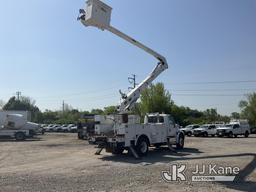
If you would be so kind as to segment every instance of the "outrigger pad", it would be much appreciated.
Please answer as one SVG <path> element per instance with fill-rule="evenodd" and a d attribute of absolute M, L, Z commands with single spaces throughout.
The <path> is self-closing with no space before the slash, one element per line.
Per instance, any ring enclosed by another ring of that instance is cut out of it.
<path fill-rule="evenodd" d="M 98 149 L 95 153 L 95 155 L 100 155 L 100 154 L 104 148 L 98 148 Z"/>
<path fill-rule="evenodd" d="M 136 159 L 141 159 L 139 155 L 137 153 L 133 147 L 134 146 L 130 146 L 129 148 L 133 155 Z"/>

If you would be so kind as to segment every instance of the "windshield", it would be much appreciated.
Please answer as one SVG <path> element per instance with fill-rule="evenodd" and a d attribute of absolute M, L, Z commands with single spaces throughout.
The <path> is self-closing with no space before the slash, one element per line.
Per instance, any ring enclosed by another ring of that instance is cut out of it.
<path fill-rule="evenodd" d="M 209 127 L 208 125 L 203 125 L 199 127 L 205 129 Z"/>

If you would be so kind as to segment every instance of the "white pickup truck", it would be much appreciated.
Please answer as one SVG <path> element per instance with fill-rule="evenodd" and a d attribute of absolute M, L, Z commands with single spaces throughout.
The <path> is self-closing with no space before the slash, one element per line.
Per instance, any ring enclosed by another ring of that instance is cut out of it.
<path fill-rule="evenodd" d="M 194 129 L 201 127 L 200 126 L 196 124 L 192 125 L 189 125 L 184 128 L 181 128 L 180 131 L 183 131 L 185 135 L 189 136 L 189 137 L 193 135 Z"/>
<path fill-rule="evenodd" d="M 232 120 L 230 123 L 225 125 L 225 126 L 217 128 L 217 136 L 221 137 L 226 136 L 230 137 L 232 138 L 233 136 L 236 137 L 239 135 L 245 135 L 243 136 L 248 137 L 250 133 L 250 127 L 247 120 Z"/>
<path fill-rule="evenodd" d="M 208 137 L 210 134 L 213 138 L 216 134 L 216 130 L 217 126 L 214 124 L 205 124 L 203 125 L 198 128 L 194 129 L 193 133 L 195 137 L 201 136 Z"/>
<path fill-rule="evenodd" d="M 37 124 L 36 123 L 28 122 L 22 115 L 18 114 L 7 114 L 4 120 L 4 126 L 3 124 L 0 128 L 0 137 L 9 137 L 14 138 L 18 141 L 21 141 L 26 139 L 27 138 L 32 137 L 37 134 L 42 132 L 42 128 Z"/>
<path fill-rule="evenodd" d="M 172 145 L 174 145 L 179 149 L 184 148 L 185 134 L 176 127 L 173 119 L 170 115 L 166 114 L 160 114 L 156 113 L 146 115 L 144 120 L 144 124 L 140 124 L 138 116 L 134 115 L 114 115 L 112 120 L 113 124 L 106 124 L 99 122 L 96 126 L 96 130 L 101 133 L 101 141 L 98 140 L 100 150 L 95 154 L 100 154 L 101 150 L 105 148 L 107 152 L 110 152 L 114 154 L 121 154 L 125 150 L 131 151 L 133 155 L 137 158 L 138 157 L 147 155 L 150 146 L 160 147 L 162 145 L 167 145 L 171 148 Z"/>

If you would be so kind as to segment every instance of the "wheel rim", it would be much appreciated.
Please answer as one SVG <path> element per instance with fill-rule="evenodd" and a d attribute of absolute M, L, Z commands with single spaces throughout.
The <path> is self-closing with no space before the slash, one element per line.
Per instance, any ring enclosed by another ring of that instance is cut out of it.
<path fill-rule="evenodd" d="M 22 138 L 23 140 L 23 135 L 21 134 L 17 134 L 17 139 L 21 140 Z"/>
<path fill-rule="evenodd" d="M 147 147 L 148 149 L 147 143 L 145 141 L 142 141 L 141 145 L 140 143 L 140 150 L 142 153 L 146 153 L 147 151 Z"/>

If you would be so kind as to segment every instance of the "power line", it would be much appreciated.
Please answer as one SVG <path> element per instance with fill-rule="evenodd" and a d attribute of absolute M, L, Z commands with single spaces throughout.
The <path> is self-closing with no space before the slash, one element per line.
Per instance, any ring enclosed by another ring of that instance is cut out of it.
<path fill-rule="evenodd" d="M 224 91 L 222 92 L 231 91 L 256 91 L 256 87 L 255 89 L 251 88 L 253 89 L 174 89 L 170 91 L 179 92 L 198 92 L 202 91 L 202 92 L 206 91 L 204 92 L 219 91 Z"/>
<path fill-rule="evenodd" d="M 206 96 L 207 98 L 207 96 L 212 97 L 216 97 L 214 96 L 219 97 L 225 97 L 240 96 L 238 97 L 243 96 L 245 96 L 245 94 L 173 94 L 171 95 L 180 96 L 197 96 L 202 97 Z"/>
<path fill-rule="evenodd" d="M 173 84 L 230 84 L 245 83 L 256 83 L 256 80 L 243 80 L 237 81 L 233 80 L 235 81 L 217 81 L 201 82 L 190 82 L 176 83 Z"/>

